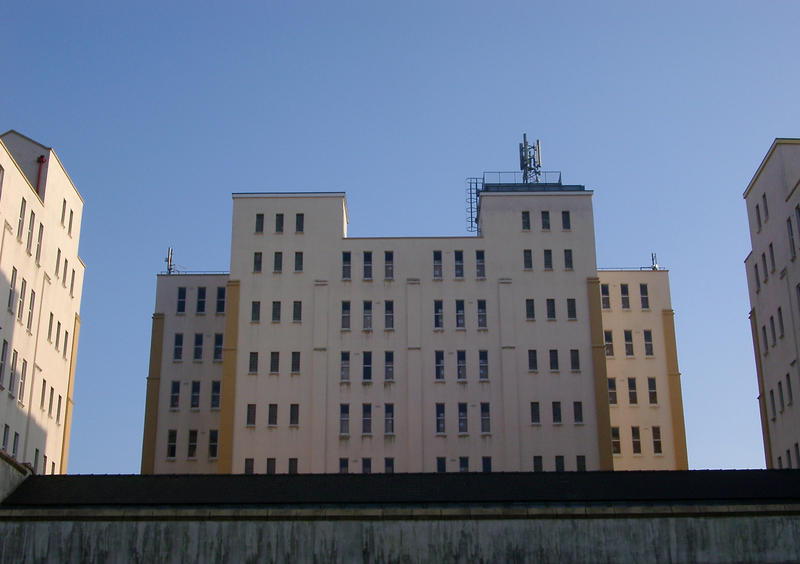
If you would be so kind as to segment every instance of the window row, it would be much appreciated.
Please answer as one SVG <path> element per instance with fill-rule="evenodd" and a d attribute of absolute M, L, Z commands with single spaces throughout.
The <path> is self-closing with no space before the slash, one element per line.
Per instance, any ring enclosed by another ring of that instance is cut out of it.
<path fill-rule="evenodd" d="M 777 398 L 778 403 L 776 409 L 776 403 L 775 388 L 770 389 L 769 394 L 770 400 L 771 418 L 774 422 L 779 412 L 782 415 L 787 406 L 791 406 L 793 403 L 793 393 L 790 375 L 788 372 L 785 376 L 785 387 L 784 385 L 784 381 L 779 380 L 777 384 Z"/>
<path fill-rule="evenodd" d="M 201 315 L 206 313 L 207 303 L 207 288 L 203 286 L 197 287 L 196 298 L 195 313 Z M 216 294 L 215 313 L 220 314 L 225 314 L 226 287 L 220 286 L 216 288 Z M 176 314 L 185 314 L 187 301 L 187 287 L 178 287 L 177 292 L 177 301 Z"/>
<path fill-rule="evenodd" d="M 251 323 L 260 323 L 261 317 L 261 301 L 251 301 Z M 272 301 L 271 310 L 271 323 L 277 323 L 281 322 L 281 313 L 282 307 L 280 301 Z M 298 323 L 302 322 L 302 301 L 292 301 L 292 322 Z"/>
<path fill-rule="evenodd" d="M 192 429 L 187 431 L 186 456 L 187 459 L 198 459 L 198 429 Z M 219 443 L 219 432 L 215 429 L 208 430 L 208 449 L 207 454 L 209 459 L 214 460 L 218 458 Z M 171 460 L 177 458 L 177 451 L 178 431 L 175 429 L 169 429 L 167 433 L 167 448 L 166 457 Z"/>
<path fill-rule="evenodd" d="M 273 254 L 273 273 L 283 273 L 283 257 L 284 253 L 281 251 L 275 251 Z M 261 273 L 263 270 L 263 254 L 260 250 L 253 253 L 253 273 Z M 294 272 L 302 272 L 304 267 L 303 252 L 298 251 L 294 253 Z"/>
<path fill-rule="evenodd" d="M 69 270 L 69 263 L 68 259 L 65 255 L 63 258 L 63 270 L 61 275 L 62 283 L 62 287 L 66 289 L 67 281 L 67 273 Z M 60 248 L 58 248 L 55 266 L 55 278 L 58 279 L 60 275 L 60 266 L 62 263 L 62 252 Z M 74 297 L 74 293 L 76 270 L 73 268 L 69 277 L 69 293 L 71 297 Z M 37 265 L 38 263 L 38 255 L 37 257 Z M 37 256 L 38 254 L 38 248 L 37 250 Z"/>
<path fill-rule="evenodd" d="M 6 453 L 16 460 L 18 455 L 19 450 L 20 436 L 18 432 L 13 432 L 8 424 L 4 424 L 2 438 L 2 442 L 0 448 Z M 34 451 L 33 467 L 33 471 L 36 475 L 40 473 L 39 469 L 40 449 L 36 448 Z M 47 474 L 48 457 L 45 454 L 42 458 L 41 474 Z M 50 475 L 55 474 L 55 462 L 51 457 L 50 462 Z M 0 167 L 0 172 L 3 170 Z"/>
<path fill-rule="evenodd" d="M 553 254 L 552 249 L 543 249 L 543 267 L 545 271 L 549 271 L 553 270 Z M 564 270 L 573 270 L 574 266 L 573 255 L 572 249 L 564 249 L 563 254 L 563 266 Z M 534 261 L 533 257 L 533 253 L 531 249 L 523 249 L 523 266 L 524 270 L 532 270 Z"/>
<path fill-rule="evenodd" d="M 541 222 L 541 231 L 549 231 L 551 228 L 550 210 L 541 210 L 540 214 Z M 523 231 L 527 231 L 531 230 L 531 216 L 530 211 L 525 210 L 521 212 L 521 227 Z M 571 230 L 571 220 L 570 211 L 564 209 L 561 213 L 562 230 L 567 231 Z"/>
<path fill-rule="evenodd" d="M 190 382 L 189 407 L 193 410 L 199 409 L 201 404 L 201 381 L 194 380 Z M 169 406 L 171 410 L 178 410 L 180 406 L 181 389 L 182 385 L 181 381 L 173 380 L 170 386 L 170 391 Z M 220 408 L 221 396 L 221 382 L 216 380 L 211 382 L 210 390 L 209 405 L 210 409 L 215 410 Z"/>
<path fill-rule="evenodd" d="M 630 292 L 628 284 L 620 284 L 620 303 L 621 309 L 626 310 L 630 309 Z M 650 310 L 648 285 L 640 282 L 639 289 L 641 310 Z M 611 304 L 610 288 L 609 284 L 601 284 L 601 303 L 602 309 L 611 309 Z"/>
<path fill-rule="evenodd" d="M 550 407 L 551 422 L 556 425 L 564 423 L 562 416 L 562 401 L 552 401 Z M 539 425 L 542 423 L 541 416 L 542 407 L 539 401 L 532 401 L 530 404 L 530 423 L 533 425 Z M 584 423 L 583 408 L 582 401 L 574 401 L 572 407 L 573 407 L 572 414 L 573 417 L 572 422 L 579 425 Z M 564 407 L 568 409 L 568 404 Z"/>
<path fill-rule="evenodd" d="M 556 372 L 560 371 L 559 349 L 548 349 L 548 361 L 549 371 Z M 527 353 L 528 361 L 528 371 L 539 371 L 538 354 L 537 349 L 528 349 Z M 580 371 L 580 354 L 578 349 L 570 349 L 569 352 L 570 371 Z"/>
<path fill-rule="evenodd" d="M 49 315 L 47 337 L 48 341 L 54 345 L 56 351 L 61 351 L 62 356 L 66 361 L 69 357 L 69 333 L 66 329 L 66 324 L 63 331 L 63 340 L 62 337 L 62 325 L 60 321 L 55 320 L 54 314 L 51 311 Z"/>
<path fill-rule="evenodd" d="M 284 213 L 276 213 L 274 217 L 274 233 L 284 233 Z M 265 217 L 263 213 L 257 213 L 255 219 L 255 234 L 264 234 L 264 219 Z M 304 213 L 295 213 L 295 233 L 304 233 Z"/>
<path fill-rule="evenodd" d="M 10 347 L 8 341 L 3 340 L 2 347 L 0 351 L 0 389 L 7 389 L 9 398 L 16 398 L 20 405 L 24 405 L 26 385 L 28 381 L 28 370 L 29 364 L 27 360 L 23 359 L 16 349 L 11 350 L 11 358 L 10 365 L 8 365 L 8 356 Z M 9 378 L 6 385 L 5 375 L 8 367 Z M 33 377 L 33 366 L 31 366 L 30 376 Z M 60 418 L 60 408 L 59 410 L 59 420 Z"/>
<path fill-rule="evenodd" d="M 35 212 L 31 209 L 28 216 L 26 199 L 22 198 L 21 202 L 19 219 L 17 229 L 17 241 L 25 244 L 27 254 L 31 256 L 35 254 L 35 262 L 38 267 L 40 264 L 41 254 L 43 246 L 44 225 L 40 222 L 37 229 Z M 36 246 L 35 251 L 33 250 L 34 237 L 36 237 Z M 72 212 L 70 212 L 70 229 L 71 231 Z M 27 236 L 25 234 L 27 224 Z M 58 270 L 58 263 L 55 268 Z M 65 276 L 67 271 L 65 267 Z"/>
<path fill-rule="evenodd" d="M 298 458 L 288 458 L 286 469 L 288 474 L 298 474 Z M 251 474 L 255 473 L 255 464 L 253 458 L 244 458 L 244 474 Z M 276 458 L 268 457 L 266 460 L 266 474 L 276 474 Z M 393 470 L 393 458 L 391 466 Z"/>
<path fill-rule="evenodd" d="M 784 469 L 784 460 L 785 462 L 785 467 L 789 469 L 796 468 L 800 468 L 800 443 L 796 442 L 794 444 L 794 457 L 795 461 L 793 466 L 791 453 L 789 449 L 785 449 L 785 458 L 781 454 L 777 458 L 778 469 Z"/>
<path fill-rule="evenodd" d="M 628 405 L 638 405 L 638 400 L 637 379 L 634 377 L 629 377 L 623 380 L 627 382 L 628 400 Z M 647 377 L 647 384 L 648 403 L 651 405 L 658 405 L 657 379 L 653 377 Z M 608 380 L 608 399 L 610 405 L 618 405 L 617 382 L 617 378 L 611 377 Z"/>
<path fill-rule="evenodd" d="M 269 374 L 280 374 L 281 357 L 280 352 L 276 351 L 269 352 Z M 290 374 L 299 374 L 301 370 L 301 353 L 297 351 L 290 352 Z M 255 351 L 249 352 L 248 367 L 248 374 L 257 374 L 259 370 L 259 353 Z"/>
<path fill-rule="evenodd" d="M 203 360 L 204 356 L 204 347 L 205 337 L 203 333 L 194 333 L 193 337 L 192 360 L 198 362 Z M 173 357 L 173 361 L 182 361 L 184 357 L 184 333 L 174 333 Z M 213 336 L 213 349 L 212 360 L 219 363 L 223 358 L 223 333 L 215 333 Z"/>
<path fill-rule="evenodd" d="M 776 329 L 776 316 L 770 316 L 769 321 L 769 334 L 771 337 L 771 346 L 775 347 L 777 343 L 777 339 L 782 339 L 785 333 L 783 313 L 781 307 L 777 307 L 777 332 Z M 770 343 L 767 338 L 767 329 L 766 325 L 762 325 L 762 344 L 763 354 L 767 355 L 769 351 Z M 800 295 L 800 286 L 798 286 L 798 292 Z"/>
<path fill-rule="evenodd" d="M 757 231 L 760 231 L 762 227 L 762 222 L 761 207 L 757 202 L 754 209 L 756 219 Z M 763 206 L 763 210 L 764 214 L 763 221 L 765 222 L 769 219 L 769 214 L 766 196 L 766 193 L 762 194 L 761 203 Z"/>
<path fill-rule="evenodd" d="M 641 432 L 639 426 L 631 426 L 631 453 L 638 455 L 642 454 Z M 662 440 L 660 426 L 652 426 L 651 430 L 653 454 L 657 455 L 662 454 Z M 611 427 L 611 441 L 613 454 L 622 454 L 622 448 L 620 434 L 620 427 Z"/>
<path fill-rule="evenodd" d="M 654 357 L 654 351 L 652 330 L 646 329 L 643 332 L 643 346 L 645 357 Z M 632 330 L 624 329 L 623 333 L 625 353 L 626 358 L 635 356 L 633 334 Z M 604 330 L 605 355 L 609 357 L 614 357 L 614 347 L 613 332 L 610 330 Z"/>
<path fill-rule="evenodd" d="M 556 298 L 548 298 L 545 300 L 546 310 L 546 319 L 551 321 L 557 319 L 556 304 Z M 528 321 L 535 321 L 536 315 L 535 301 L 532 297 L 525 300 L 525 319 Z M 566 298 L 566 316 L 568 320 L 577 320 L 577 315 L 576 298 Z"/>
<path fill-rule="evenodd" d="M 370 332 L 373 328 L 373 302 L 369 300 L 364 300 L 361 305 L 361 329 Z M 475 311 L 476 324 L 478 329 L 488 329 L 488 321 L 486 300 L 480 299 L 476 300 Z M 383 314 L 384 330 L 393 330 L 395 326 L 395 309 L 393 300 L 384 300 L 383 305 Z M 444 329 L 445 325 L 444 300 L 434 300 L 433 307 L 433 329 Z M 458 329 L 466 329 L 465 300 L 455 300 L 454 315 L 455 327 Z M 350 301 L 342 301 L 341 308 L 341 319 L 340 326 L 342 330 L 350 330 L 352 326 L 352 306 Z"/>

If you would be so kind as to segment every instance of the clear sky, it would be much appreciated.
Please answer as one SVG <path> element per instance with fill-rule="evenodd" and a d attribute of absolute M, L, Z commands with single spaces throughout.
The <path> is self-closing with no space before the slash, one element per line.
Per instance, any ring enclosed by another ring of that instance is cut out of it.
<path fill-rule="evenodd" d="M 169 245 L 175 247 L 175 261 L 184 270 L 228 270 L 232 191 L 346 190 L 352 236 L 465 235 L 464 179 L 487 170 L 516 170 L 521 133 L 542 141 L 543 168 L 563 170 L 564 182 L 582 184 L 593 190 L 599 267 L 648 266 L 653 250 L 671 278 L 691 468 L 763 468 L 764 463 L 743 261 L 750 247 L 742 193 L 775 137 L 800 137 L 800 66 L 796 41 L 800 7 L 797 2 L 525 2 L 71 2 L 5 3 L 0 20 L 0 130 L 15 129 L 56 150 L 85 200 L 80 253 L 86 264 L 69 470 L 73 473 L 138 473 L 155 283 Z"/>

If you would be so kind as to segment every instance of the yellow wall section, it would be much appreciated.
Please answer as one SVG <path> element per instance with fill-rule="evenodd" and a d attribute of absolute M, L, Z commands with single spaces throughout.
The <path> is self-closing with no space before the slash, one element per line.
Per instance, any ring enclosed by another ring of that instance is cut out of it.
<path fill-rule="evenodd" d="M 685 430 L 685 424 L 683 412 L 681 384 L 678 362 L 673 310 L 662 310 L 663 329 L 666 349 L 667 376 L 668 380 L 673 435 L 674 439 L 675 465 L 675 470 L 688 470 L 688 459 Z"/>
<path fill-rule="evenodd" d="M 240 284 L 238 280 L 227 282 L 226 299 L 226 321 L 223 352 L 223 369 L 220 423 L 219 457 L 217 466 L 219 474 L 229 474 L 233 471 L 232 467 L 234 424 L 236 372 L 236 359 L 237 355 Z"/>
<path fill-rule="evenodd" d="M 587 287 L 589 302 L 590 325 L 592 349 L 592 359 L 594 375 L 595 404 L 597 416 L 598 450 L 599 470 L 613 470 L 613 458 L 611 446 L 610 421 L 610 415 L 608 401 L 608 389 L 605 350 L 603 334 L 600 286 L 599 278 L 587 278 Z"/>
<path fill-rule="evenodd" d="M 151 349 L 149 372 L 147 382 L 145 418 L 141 467 L 141 474 L 150 474 L 154 473 L 156 436 L 157 432 L 158 409 L 163 349 L 164 329 L 164 315 L 156 312 L 153 316 L 152 326 Z"/>

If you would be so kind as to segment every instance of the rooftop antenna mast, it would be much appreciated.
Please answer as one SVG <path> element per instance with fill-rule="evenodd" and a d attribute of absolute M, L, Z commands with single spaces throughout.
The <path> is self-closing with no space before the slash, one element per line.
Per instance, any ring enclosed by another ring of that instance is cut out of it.
<path fill-rule="evenodd" d="M 175 270 L 173 262 L 173 249 L 172 247 L 168 247 L 168 253 L 166 258 L 165 261 L 167 265 L 167 274 L 172 274 Z"/>
<path fill-rule="evenodd" d="M 520 169 L 523 173 L 523 183 L 527 184 L 532 182 L 539 183 L 541 174 L 541 153 L 539 140 L 537 139 L 535 145 L 529 145 L 527 138 L 527 134 L 523 132 L 523 142 L 519 144 Z"/>

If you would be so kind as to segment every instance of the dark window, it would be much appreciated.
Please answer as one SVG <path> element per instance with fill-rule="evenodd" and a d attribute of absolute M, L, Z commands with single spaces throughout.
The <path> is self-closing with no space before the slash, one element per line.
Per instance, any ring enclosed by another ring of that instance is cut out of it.
<path fill-rule="evenodd" d="M 300 352 L 295 351 L 291 353 L 291 373 L 300 373 Z"/>
<path fill-rule="evenodd" d="M 464 258 L 462 249 L 454 251 L 455 267 L 455 278 L 464 278 Z"/>
<path fill-rule="evenodd" d="M 574 421 L 576 424 L 583 423 L 583 417 L 582 402 L 580 401 L 573 402 L 573 407 Z"/>
<path fill-rule="evenodd" d="M 384 267 L 384 277 L 387 279 L 394 279 L 394 268 L 393 251 L 385 251 L 384 256 L 385 262 Z"/>
<path fill-rule="evenodd" d="M 610 309 L 610 303 L 609 284 L 601 284 L 601 305 L 603 309 Z"/>
<path fill-rule="evenodd" d="M 274 254 L 274 259 L 273 270 L 276 274 L 282 272 L 282 252 L 276 251 Z"/>
<path fill-rule="evenodd" d="M 528 370 L 534 371 L 538 370 L 538 366 L 537 351 L 534 349 L 528 349 Z"/>
<path fill-rule="evenodd" d="M 284 230 L 284 214 L 282 213 L 277 213 L 275 217 L 275 232 L 278 233 L 282 233 Z"/>
<path fill-rule="evenodd" d="M 225 307 L 226 287 L 217 287 L 216 309 L 216 313 L 225 313 Z"/>
<path fill-rule="evenodd" d="M 540 424 L 540 407 L 539 402 L 530 402 L 531 416 L 531 424 Z"/>
<path fill-rule="evenodd" d="M 608 389 L 609 405 L 617 405 L 617 395 L 616 378 L 608 378 Z"/>
<path fill-rule="evenodd" d="M 368 280 L 372 279 L 372 251 L 363 251 L 363 279 Z"/>
<path fill-rule="evenodd" d="M 223 334 L 218 333 L 214 335 L 214 342 L 213 361 L 221 361 L 223 356 Z"/>
<path fill-rule="evenodd" d="M 542 230 L 550 230 L 550 215 L 549 211 L 541 211 Z"/>
<path fill-rule="evenodd" d="M 299 404 L 290 404 L 290 418 L 289 425 L 295 426 L 299 425 Z"/>
<path fill-rule="evenodd" d="M 185 287 L 179 287 L 178 290 L 177 306 L 177 310 L 176 310 L 178 314 L 185 313 L 186 305 L 186 298 L 187 292 Z M 63 276 L 66 278 L 66 268 Z"/>
<path fill-rule="evenodd" d="M 552 270 L 552 250 L 548 249 L 545 249 L 543 254 L 544 260 L 544 269 L 547 270 Z"/>
<path fill-rule="evenodd" d="M 258 352 L 249 352 L 249 373 L 256 373 L 258 370 Z"/>
<path fill-rule="evenodd" d="M 556 312 L 555 299 L 550 298 L 546 300 L 546 304 L 547 320 L 556 320 Z"/>
<path fill-rule="evenodd" d="M 268 419 L 267 424 L 270 426 L 277 426 L 278 420 L 278 405 L 273 403 L 268 405 Z"/>
<path fill-rule="evenodd" d="M 442 279 L 442 251 L 433 251 L 433 279 Z"/>
<path fill-rule="evenodd" d="M 262 213 L 258 213 L 257 215 L 256 213 L 255 228 L 255 233 L 263 233 L 264 225 L 264 214 Z"/>
<path fill-rule="evenodd" d="M 571 223 L 570 212 L 565 210 L 566 211 L 562 211 L 562 229 L 566 230 L 570 230 L 571 228 Z"/>
<path fill-rule="evenodd" d="M 351 280 L 351 252 L 347 251 L 342 251 L 342 279 L 347 280 Z"/>
<path fill-rule="evenodd" d="M 576 300 L 573 298 L 567 298 L 567 316 L 569 320 L 574 320 L 577 318 L 576 311 Z"/>
<path fill-rule="evenodd" d="M 580 370 L 580 366 L 579 351 L 578 349 L 570 349 L 571 370 L 576 370 L 574 371 Z"/>
<path fill-rule="evenodd" d="M 571 249 L 564 249 L 564 266 L 566 270 L 573 270 L 573 253 Z"/>
<path fill-rule="evenodd" d="M 272 351 L 270 354 L 270 373 L 274 374 L 279 373 L 280 359 L 280 355 L 278 351 Z"/>
<path fill-rule="evenodd" d="M 211 386 L 210 409 L 217 409 L 220 407 L 221 381 L 212 381 Z"/>
<path fill-rule="evenodd" d="M 260 322 L 260 301 L 251 301 L 251 322 L 256 323 Z"/>
<path fill-rule="evenodd" d="M 301 234 L 304 230 L 304 214 L 302 213 L 297 213 L 296 216 L 296 232 Z"/>
<path fill-rule="evenodd" d="M 256 404 L 247 404 L 246 417 L 246 426 L 255 426 L 256 422 Z"/>
<path fill-rule="evenodd" d="M 558 349 L 549 349 L 550 370 L 556 371 L 559 370 Z"/>
<path fill-rule="evenodd" d="M 262 252 L 254 252 L 253 259 L 253 273 L 260 273 L 262 270 Z"/>
<path fill-rule="evenodd" d="M 303 270 L 303 252 L 295 252 L 295 261 L 294 268 L 295 272 L 302 272 Z"/>
<path fill-rule="evenodd" d="M 272 322 L 280 322 L 281 316 L 281 301 L 272 301 Z"/>
<path fill-rule="evenodd" d="M 482 250 L 476 250 L 476 278 L 485 278 L 486 274 L 485 263 L 485 252 Z"/>
<path fill-rule="evenodd" d="M 535 472 L 539 472 L 543 471 L 543 469 L 542 456 L 538 455 L 534 455 L 533 458 L 533 471 Z"/>
<path fill-rule="evenodd" d="M 196 307 L 196 313 L 201 314 L 205 313 L 206 299 L 206 287 L 198 287 Z"/>
<path fill-rule="evenodd" d="M 523 265 L 525 270 L 531 270 L 533 267 L 532 251 L 529 249 L 523 249 Z"/>
<path fill-rule="evenodd" d="M 293 301 L 293 322 L 302 322 L 302 301 Z"/>
<path fill-rule="evenodd" d="M 558 472 L 564 472 L 565 468 L 564 463 L 564 456 L 562 455 L 556 455 L 555 458 L 555 471 Z"/>
<path fill-rule="evenodd" d="M 364 351 L 362 359 L 362 379 L 364 382 L 368 382 L 372 381 L 372 355 L 371 351 Z"/>
<path fill-rule="evenodd" d="M 535 320 L 535 306 L 534 299 L 526 299 L 525 303 L 526 319 L 529 320 Z"/>
<path fill-rule="evenodd" d="M 530 212 L 528 211 L 522 211 L 521 213 L 522 229 L 528 231 L 526 230 L 530 230 Z"/>
<path fill-rule="evenodd" d="M 562 420 L 561 415 L 561 405 L 560 401 L 552 401 L 552 413 L 553 423 L 556 424 L 561 423 Z"/>

